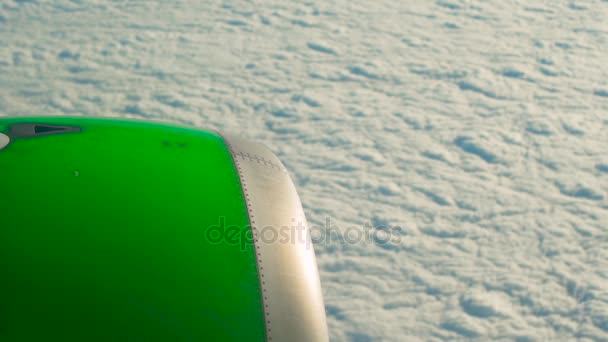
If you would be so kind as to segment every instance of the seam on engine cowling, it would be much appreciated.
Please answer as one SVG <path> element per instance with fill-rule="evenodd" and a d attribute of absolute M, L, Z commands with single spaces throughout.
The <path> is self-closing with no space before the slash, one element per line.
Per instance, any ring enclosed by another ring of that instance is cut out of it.
<path fill-rule="evenodd" d="M 222 135 L 216 132 L 224 141 L 231 155 L 234 162 L 241 185 L 246 206 L 252 234 L 254 250 L 259 277 L 262 301 L 262 308 L 264 319 L 267 342 L 272 340 L 271 333 L 270 314 L 268 308 L 268 304 L 267 290 L 265 284 L 265 276 L 263 266 L 262 255 L 259 246 L 259 236 L 260 234 L 256 226 L 247 186 L 240 162 L 237 157 L 245 158 L 245 159 L 256 162 L 263 165 L 281 170 L 285 170 L 281 166 L 277 164 L 258 156 L 247 153 L 237 152 L 229 141 Z"/>
<path fill-rule="evenodd" d="M 253 154 L 246 152 L 236 152 L 236 156 L 240 157 L 244 159 L 248 159 L 250 161 L 269 167 L 271 167 L 283 172 L 286 172 L 286 169 L 281 165 L 270 160 L 255 154 Z"/>

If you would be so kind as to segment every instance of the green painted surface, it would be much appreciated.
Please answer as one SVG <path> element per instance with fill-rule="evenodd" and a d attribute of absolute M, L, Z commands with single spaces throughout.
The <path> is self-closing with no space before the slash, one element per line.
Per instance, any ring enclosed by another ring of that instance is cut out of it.
<path fill-rule="evenodd" d="M 115 120 L 53 117 L 39 118 L 0 119 L 0 132 L 8 133 L 10 124 L 27 122 L 81 126 L 82 132 L 16 139 L 0 152 L 0 310 L 0 341 L 261 341 L 265 339 L 259 282 L 252 245 L 242 246 L 228 242 L 208 243 L 204 231 L 224 217 L 227 226 L 233 225 L 248 231 L 248 219 L 237 174 L 230 155 L 222 139 L 214 133 L 151 123 Z"/>

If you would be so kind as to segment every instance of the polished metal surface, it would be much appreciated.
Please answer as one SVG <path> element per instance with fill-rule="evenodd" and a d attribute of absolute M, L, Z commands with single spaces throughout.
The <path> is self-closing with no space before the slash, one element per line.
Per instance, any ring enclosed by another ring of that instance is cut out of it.
<path fill-rule="evenodd" d="M 7 146 L 10 142 L 10 138 L 6 135 L 2 133 L 0 133 L 0 150 Z"/>
<path fill-rule="evenodd" d="M 302 206 L 291 178 L 278 158 L 263 145 L 236 136 L 224 135 L 238 169 L 251 221 L 264 304 L 267 337 L 269 341 L 316 342 L 328 341 L 328 330 L 318 271 L 315 256 Z"/>

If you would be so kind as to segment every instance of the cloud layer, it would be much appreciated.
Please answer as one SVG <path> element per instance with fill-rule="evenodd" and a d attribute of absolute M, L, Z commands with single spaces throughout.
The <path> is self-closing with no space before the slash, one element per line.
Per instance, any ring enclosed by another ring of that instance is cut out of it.
<path fill-rule="evenodd" d="M 0 115 L 91 115 L 157 119 L 239 133 L 269 145 L 285 163 L 297 184 L 310 224 L 339 232 L 373 227 L 398 237 L 393 244 L 328 242 L 316 245 L 332 339 L 338 341 L 415 340 L 608 341 L 608 183 L 608 1 L 564 2 L 494 1 L 288 1 L 127 1 L 7 0 L 0 5 Z"/>

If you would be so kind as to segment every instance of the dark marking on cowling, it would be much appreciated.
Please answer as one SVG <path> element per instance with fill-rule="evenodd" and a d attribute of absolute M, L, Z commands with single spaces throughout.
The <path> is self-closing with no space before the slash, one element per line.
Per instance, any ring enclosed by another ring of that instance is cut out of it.
<path fill-rule="evenodd" d="M 164 146 L 169 147 L 170 146 L 170 142 L 168 141 L 164 141 L 162 142 Z"/>
<path fill-rule="evenodd" d="M 10 132 L 9 134 L 11 138 L 28 138 L 48 135 L 57 134 L 61 134 L 75 132 L 81 132 L 81 128 L 77 126 L 71 126 L 57 125 L 38 123 L 22 123 L 10 126 Z"/>

